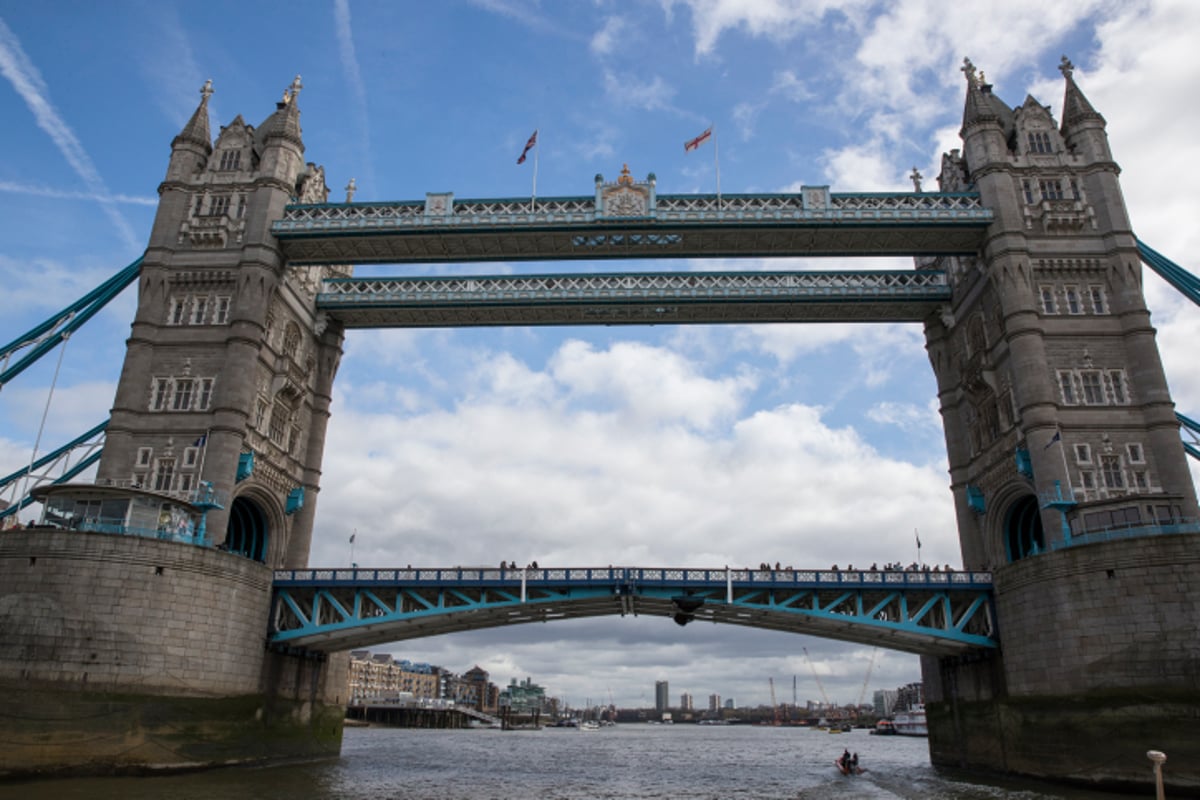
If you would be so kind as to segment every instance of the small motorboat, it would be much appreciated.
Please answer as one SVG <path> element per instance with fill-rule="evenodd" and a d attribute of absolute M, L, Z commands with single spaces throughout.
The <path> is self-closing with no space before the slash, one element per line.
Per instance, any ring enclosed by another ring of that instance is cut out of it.
<path fill-rule="evenodd" d="M 842 758 L 839 758 L 834 761 L 835 766 L 844 776 L 857 775 L 861 775 L 865 770 L 855 764 L 849 762 L 845 762 Z"/>

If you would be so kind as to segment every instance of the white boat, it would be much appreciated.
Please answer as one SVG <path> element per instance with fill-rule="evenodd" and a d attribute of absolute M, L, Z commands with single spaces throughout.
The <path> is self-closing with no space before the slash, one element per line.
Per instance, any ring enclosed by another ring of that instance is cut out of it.
<path fill-rule="evenodd" d="M 599 722 L 591 720 L 582 721 L 578 726 L 579 730 L 584 731 L 592 731 L 599 730 L 601 726 Z"/>
<path fill-rule="evenodd" d="M 906 711 L 900 711 L 895 714 L 893 722 L 895 734 L 911 736 L 928 736 L 928 731 L 924 704 L 915 704 Z"/>

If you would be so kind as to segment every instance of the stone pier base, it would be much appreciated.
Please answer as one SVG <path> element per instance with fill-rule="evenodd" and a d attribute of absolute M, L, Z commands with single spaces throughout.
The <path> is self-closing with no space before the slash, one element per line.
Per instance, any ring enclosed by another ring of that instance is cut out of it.
<path fill-rule="evenodd" d="M 336 756 L 340 751 L 346 687 L 347 655 L 270 653 L 266 648 L 271 572 L 264 565 L 236 555 L 180 543 L 125 536 L 35 529 L 0 533 L 0 771 L 0 779 L 55 774 L 105 774 L 162 771 Z"/>

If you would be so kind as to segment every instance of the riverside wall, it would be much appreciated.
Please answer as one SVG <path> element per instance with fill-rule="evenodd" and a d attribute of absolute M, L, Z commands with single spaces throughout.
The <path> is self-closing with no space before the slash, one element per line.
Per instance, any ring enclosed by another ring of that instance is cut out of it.
<path fill-rule="evenodd" d="M 922 660 L 933 763 L 938 766 L 989 770 L 1107 788 L 1143 790 L 1153 782 L 1148 750 L 1161 750 L 1169 756 L 1164 771 L 1169 787 L 1188 796 L 1200 796 L 1200 534 L 1174 534 L 1075 546 L 1025 559 L 993 571 L 1001 652 L 989 655 Z"/>
<path fill-rule="evenodd" d="M 278 654 L 265 649 L 272 572 L 261 563 L 209 548 L 152 539 L 70 531 L 26 529 L 0 533 L 0 725 L 5 746 L 0 749 L 0 779 L 33 775 L 131 773 L 336 755 L 340 751 L 347 663 L 346 655 Z"/>

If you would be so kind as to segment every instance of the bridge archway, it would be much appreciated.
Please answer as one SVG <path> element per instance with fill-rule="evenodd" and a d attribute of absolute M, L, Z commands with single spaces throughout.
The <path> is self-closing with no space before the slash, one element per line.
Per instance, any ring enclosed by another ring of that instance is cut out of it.
<path fill-rule="evenodd" d="M 231 552 L 266 564 L 270 544 L 272 528 L 269 515 L 261 503 L 247 494 L 236 497 L 231 504 L 225 542 L 225 547 Z"/>
<path fill-rule="evenodd" d="M 1025 494 L 1013 501 L 1004 517 L 1004 539 L 1006 556 L 1010 563 L 1044 551 L 1045 547 L 1045 535 L 1038 502 L 1036 496 Z"/>

